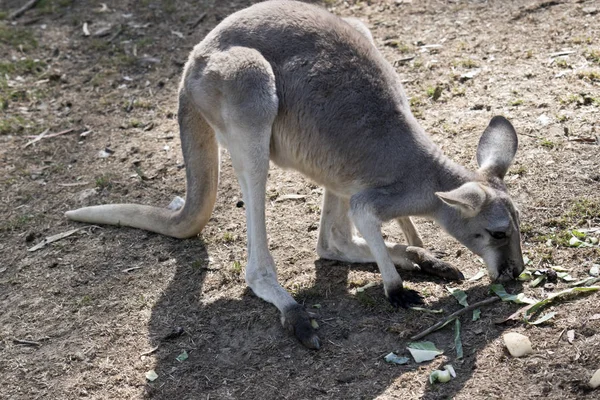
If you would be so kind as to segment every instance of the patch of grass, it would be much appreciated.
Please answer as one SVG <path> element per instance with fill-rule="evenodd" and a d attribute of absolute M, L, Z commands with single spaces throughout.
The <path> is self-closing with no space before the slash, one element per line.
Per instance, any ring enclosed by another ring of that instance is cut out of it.
<path fill-rule="evenodd" d="M 567 216 L 572 218 L 581 219 L 600 219 L 600 200 L 578 199 L 574 204 L 571 209 Z"/>
<path fill-rule="evenodd" d="M 17 74 L 21 75 L 26 74 L 39 74 L 45 71 L 46 63 L 41 61 L 27 58 L 19 60 L 10 62 L 0 62 L 0 75 L 9 74 Z"/>
<path fill-rule="evenodd" d="M 447 123 L 443 123 L 442 126 L 442 130 L 447 133 L 455 136 L 456 135 L 458 134 L 458 130 L 452 125 Z"/>
<path fill-rule="evenodd" d="M 89 295 L 85 295 L 80 299 L 79 304 L 81 306 L 86 306 L 91 305 L 92 301 L 92 297 Z"/>
<path fill-rule="evenodd" d="M 25 52 L 29 51 L 36 48 L 38 44 L 36 40 L 33 35 L 32 30 L 25 28 L 11 26 L 7 26 L 4 22 L 0 22 L 0 43 L 16 48 L 21 49 Z"/>
<path fill-rule="evenodd" d="M 71 5 L 74 0 L 41 0 L 37 3 L 36 8 L 40 14 L 52 14 L 57 12 L 61 8 L 67 7 Z"/>
<path fill-rule="evenodd" d="M 18 134 L 23 132 L 27 124 L 25 119 L 20 116 L 8 116 L 0 118 L 0 135 L 14 134 Z M 3 108 L 8 108 L 8 102 L 4 99 L 0 100 Z"/>
<path fill-rule="evenodd" d="M 434 101 L 436 101 L 440 98 L 443 91 L 443 86 L 437 85 L 435 86 L 426 88 L 426 95 Z"/>
<path fill-rule="evenodd" d="M 560 68 L 565 69 L 571 68 L 571 66 L 566 59 L 562 58 L 560 58 L 555 61 L 555 65 Z"/>
<path fill-rule="evenodd" d="M 223 235 L 223 241 L 226 243 L 231 243 L 235 241 L 235 236 L 230 232 L 224 232 Z"/>
<path fill-rule="evenodd" d="M 234 274 L 240 275 L 242 272 L 242 266 L 240 262 L 238 261 L 233 261 L 233 262 L 230 269 Z"/>
<path fill-rule="evenodd" d="M 97 188 L 101 190 L 108 189 L 112 188 L 112 179 L 110 176 L 106 175 L 101 175 L 103 176 L 97 176 L 95 179 L 95 183 Z"/>
<path fill-rule="evenodd" d="M 468 58 L 466 59 L 458 60 L 454 60 L 453 65 L 456 67 L 461 67 L 469 69 L 475 68 L 479 68 L 479 63 L 472 59 Z"/>
<path fill-rule="evenodd" d="M 108 44 L 108 41 L 101 39 L 97 38 L 93 38 L 87 42 L 90 49 L 96 52 L 98 52 L 107 51 L 111 46 L 109 42 Z"/>
<path fill-rule="evenodd" d="M 540 143 L 541 146 L 549 149 L 553 149 L 558 146 L 557 145 L 556 143 L 548 139 L 542 139 Z"/>
<path fill-rule="evenodd" d="M 520 99 L 516 99 L 510 102 L 511 107 L 512 106 L 519 106 L 524 104 L 524 100 Z"/>
<path fill-rule="evenodd" d="M 565 97 L 561 97 L 559 100 L 562 105 L 569 105 L 574 104 L 577 106 L 590 106 L 588 105 L 600 106 L 600 97 L 594 97 L 590 95 L 584 93 L 582 94 L 570 94 Z"/>
<path fill-rule="evenodd" d="M 600 70 L 586 70 L 582 71 L 579 71 L 576 76 L 580 79 L 589 81 L 594 82 L 600 82 Z"/>
<path fill-rule="evenodd" d="M 0 11 L 0 20 L 5 20 L 7 18 L 8 14 L 8 13 L 4 11 Z"/>
<path fill-rule="evenodd" d="M 384 42 L 385 47 L 386 46 L 391 47 L 395 49 L 401 53 L 409 53 L 413 51 L 412 47 L 399 40 L 395 39 L 390 39 Z"/>
<path fill-rule="evenodd" d="M 573 202 L 569 210 L 562 215 L 556 218 L 547 219 L 542 225 L 563 230 L 568 228 L 580 226 L 586 224 L 588 220 L 596 221 L 600 221 L 600 200 L 582 198 L 584 199 L 578 199 Z M 568 241 L 571 236 L 570 230 L 562 233 L 559 232 L 555 234 L 564 238 Z M 549 238 L 554 238 L 547 235 L 537 239 L 542 240 L 546 241 Z"/>
<path fill-rule="evenodd" d="M 178 9 L 174 0 L 162 0 L 162 7 L 166 14 L 172 14 Z"/>
<path fill-rule="evenodd" d="M 155 105 L 151 102 L 143 100 L 136 99 L 132 104 L 134 108 L 145 109 L 150 110 L 155 108 Z"/>
<path fill-rule="evenodd" d="M 587 49 L 585 53 L 584 54 L 585 58 L 590 61 L 597 64 L 600 64 L 600 50 L 596 49 Z"/>
<path fill-rule="evenodd" d="M 419 97 L 418 96 L 414 96 L 410 98 L 410 105 L 411 109 L 419 107 L 424 105 L 424 104 L 423 100 Z"/>
<path fill-rule="evenodd" d="M 556 114 L 555 117 L 558 123 L 559 122 L 566 122 L 568 120 L 568 116 L 563 114 Z"/>
<path fill-rule="evenodd" d="M 130 119 L 128 123 L 128 126 L 131 128 L 138 128 L 143 126 L 143 122 L 139 120 L 135 119 Z"/>
<path fill-rule="evenodd" d="M 25 215 L 20 215 L 11 219 L 7 221 L 0 222 L 0 231 L 7 231 L 22 230 L 26 226 L 34 220 L 34 216 L 29 214 L 23 214 Z"/>
<path fill-rule="evenodd" d="M 534 232 L 534 226 L 530 224 L 525 222 L 520 224 L 520 232 L 524 235 L 528 235 Z"/>
<path fill-rule="evenodd" d="M 523 175 L 527 172 L 527 168 L 523 165 L 516 165 L 508 172 L 510 176 L 511 175 L 518 175 L 522 176 Z"/>
<path fill-rule="evenodd" d="M 577 36 L 572 39 L 572 43 L 575 44 L 591 44 L 593 43 L 593 39 L 590 37 L 585 37 Z"/>

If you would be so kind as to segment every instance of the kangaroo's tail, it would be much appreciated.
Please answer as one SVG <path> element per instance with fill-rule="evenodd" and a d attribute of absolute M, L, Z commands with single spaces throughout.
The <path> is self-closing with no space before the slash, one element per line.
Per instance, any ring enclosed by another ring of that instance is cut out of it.
<path fill-rule="evenodd" d="M 183 84 L 179 96 L 179 111 L 178 116 L 182 149 L 186 171 L 186 198 L 183 207 L 178 210 L 133 204 L 115 204 L 86 207 L 66 212 L 66 216 L 72 220 L 90 223 L 127 226 L 147 230 L 174 237 L 183 238 L 194 236 L 202 230 L 210 218 L 216 198 L 219 174 L 219 150 L 214 132 L 193 103 Z"/>

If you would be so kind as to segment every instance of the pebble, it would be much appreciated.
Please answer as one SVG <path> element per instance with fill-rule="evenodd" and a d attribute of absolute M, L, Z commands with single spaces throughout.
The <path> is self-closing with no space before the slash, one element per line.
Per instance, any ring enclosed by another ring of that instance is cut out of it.
<path fill-rule="evenodd" d="M 598 369 L 594 374 L 590 380 L 589 385 L 592 389 L 596 389 L 596 388 L 600 387 L 600 369 Z"/>
<path fill-rule="evenodd" d="M 528 337 L 524 335 L 515 332 L 511 332 L 504 335 L 503 338 L 505 344 L 508 350 L 513 357 L 520 357 L 524 356 L 533 352 L 532 345 Z"/>

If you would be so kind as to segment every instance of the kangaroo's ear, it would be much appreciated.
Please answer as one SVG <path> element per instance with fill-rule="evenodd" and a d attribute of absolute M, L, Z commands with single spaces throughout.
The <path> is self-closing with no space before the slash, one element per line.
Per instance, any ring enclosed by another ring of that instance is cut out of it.
<path fill-rule="evenodd" d="M 487 194 L 481 185 L 475 182 L 468 182 L 458 188 L 448 192 L 436 192 L 435 195 L 448 205 L 461 211 L 462 214 L 467 217 L 473 217 L 479 213 L 486 202 Z"/>
<path fill-rule="evenodd" d="M 477 161 L 481 171 L 491 175 L 502 179 L 512 163 L 518 147 L 518 140 L 516 132 L 511 123 L 503 117 L 499 116 L 494 116 L 482 135 L 479 141 L 477 152 Z"/>

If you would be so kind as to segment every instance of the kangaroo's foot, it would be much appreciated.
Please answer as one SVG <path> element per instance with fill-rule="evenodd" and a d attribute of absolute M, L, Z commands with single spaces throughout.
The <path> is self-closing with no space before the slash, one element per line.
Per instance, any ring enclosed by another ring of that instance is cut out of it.
<path fill-rule="evenodd" d="M 464 275 L 459 269 L 448 263 L 437 258 L 430 252 L 420 247 L 408 246 L 406 249 L 406 255 L 410 260 L 419 265 L 420 268 L 424 273 L 445 279 L 455 281 L 461 281 L 465 279 Z"/>
<path fill-rule="evenodd" d="M 316 332 L 312 325 L 310 316 L 303 306 L 297 304 L 291 307 L 290 307 L 282 313 L 282 324 L 287 330 L 294 334 L 297 339 L 307 348 L 316 350 L 320 348 L 320 340 L 316 333 Z"/>

